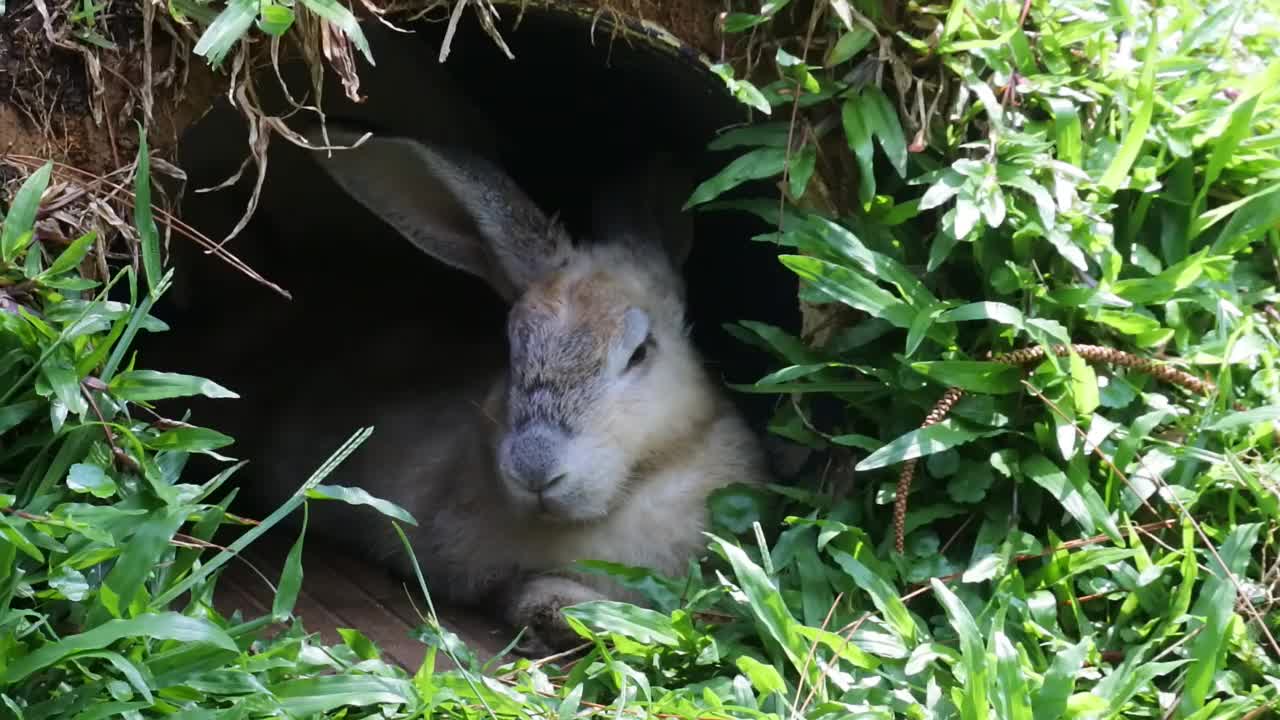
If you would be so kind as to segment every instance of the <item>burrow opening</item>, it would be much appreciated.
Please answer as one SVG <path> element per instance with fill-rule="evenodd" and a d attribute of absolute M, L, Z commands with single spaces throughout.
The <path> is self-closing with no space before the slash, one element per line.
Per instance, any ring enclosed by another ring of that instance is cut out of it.
<path fill-rule="evenodd" d="M 508 59 L 468 12 L 458 26 L 446 63 L 436 62 L 446 23 L 418 22 L 409 35 L 366 25 L 378 66 L 359 61 L 364 107 L 349 102 L 331 81 L 324 102 L 330 117 L 470 146 L 483 146 L 544 209 L 557 213 L 576 235 L 587 230 L 593 181 L 654 151 L 673 152 L 690 164 L 697 180 L 707 179 L 733 159 L 733 151 L 710 152 L 705 147 L 717 132 L 744 121 L 742 106 L 725 92 L 719 79 L 687 57 L 620 36 L 611 38 L 605 22 L 592 31 L 590 17 L 530 8 L 515 27 L 510 17 L 499 26 L 516 59 Z M 323 342 L 361 333 L 361 327 L 341 323 L 411 322 L 421 315 L 452 318 L 482 334 L 501 332 L 506 307 L 483 282 L 419 252 L 325 178 L 303 150 L 276 138 L 268 156 L 268 169 L 254 218 L 226 247 L 294 296 L 290 302 L 206 254 L 183 250 L 177 289 L 156 311 L 176 329 L 152 338 L 156 350 L 188 367 L 205 366 L 208 331 L 226 325 L 253 327 L 258 311 L 278 308 L 316 327 L 315 362 L 324 362 Z M 726 333 L 722 325 L 746 318 L 796 331 L 800 322 L 794 277 L 776 261 L 778 247 L 750 239 L 769 229 L 747 212 L 693 211 L 696 243 L 685 268 L 692 338 L 715 375 L 728 382 L 751 382 L 772 369 L 774 361 Z M 188 177 L 182 213 L 187 222 L 217 241 L 236 224 L 253 187 L 253 166 L 232 186 L 207 193 L 193 190 L 222 184 L 238 170 L 246 154 L 245 123 L 224 97 L 184 135 L 178 158 Z M 776 400 L 772 397 L 733 393 L 755 424 L 763 424 Z M 300 67 L 285 66 L 284 73 L 300 100 Z M 449 352 L 424 335 L 420 352 Z M 265 95 L 274 89 L 263 68 Z M 760 186 L 744 186 L 744 194 L 758 193 Z M 464 110 L 450 104 L 460 98 L 468 107 Z M 259 370 L 270 373 L 267 357 Z"/>
<path fill-rule="evenodd" d="M 684 53 L 658 50 L 642 41 L 610 36 L 607 25 L 571 13 L 529 8 L 515 28 L 509 6 L 499 29 L 516 57 L 508 60 L 469 12 L 458 26 L 446 63 L 436 61 L 447 23 L 419 22 L 408 35 L 365 23 L 378 66 L 359 61 L 363 104 L 350 103 L 332 80 L 326 87 L 324 106 L 332 118 L 351 118 L 386 131 L 485 148 L 545 210 L 558 212 L 571 231 L 583 231 L 590 213 L 588 191 L 595 179 L 655 151 L 673 152 L 690 163 L 699 182 L 721 169 L 735 155 L 705 149 L 718 131 L 746 120 L 743 107 L 726 92 L 722 82 Z M 506 307 L 483 282 L 423 254 L 339 190 L 300 149 L 277 138 L 272 145 L 258 209 L 246 228 L 226 247 L 294 296 L 289 302 L 206 254 L 180 251 L 178 285 L 155 312 L 175 329 L 146 339 L 143 360 L 146 367 L 204 375 L 248 397 L 264 387 L 291 388 L 296 367 L 332 365 L 333 381 L 412 367 L 413 360 L 452 353 L 424 329 L 416 347 L 361 347 L 364 336 L 381 325 L 413 325 L 425 319 L 480 336 L 502 334 Z M 685 268 L 692 336 L 715 380 L 748 383 L 775 369 L 773 360 L 728 334 L 722 325 L 746 318 L 796 331 L 800 323 L 795 278 L 777 262 L 778 247 L 750 240 L 768 229 L 756 217 L 743 212 L 695 212 L 695 245 Z M 185 136 L 178 157 L 188 177 L 182 213 L 186 221 L 216 241 L 235 225 L 254 184 L 252 165 L 233 185 L 210 193 L 193 190 L 222 183 L 237 171 L 246 154 L 246 124 L 225 96 Z M 178 403 L 193 410 L 192 421 L 235 434 L 239 413 L 251 412 L 248 402 L 194 399 Z M 768 395 L 730 394 L 762 434 L 776 399 Z M 280 348 L 258 323 L 283 312 L 302 341 Z M 262 102 L 272 110 L 286 109 L 286 99 L 272 95 L 274 70 L 260 68 Z M 302 67 L 284 67 L 296 98 L 306 89 Z M 259 462 L 244 437 L 225 452 Z M 335 418 L 339 441 L 358 425 Z M 317 461 L 334 449 L 317 440 Z"/>

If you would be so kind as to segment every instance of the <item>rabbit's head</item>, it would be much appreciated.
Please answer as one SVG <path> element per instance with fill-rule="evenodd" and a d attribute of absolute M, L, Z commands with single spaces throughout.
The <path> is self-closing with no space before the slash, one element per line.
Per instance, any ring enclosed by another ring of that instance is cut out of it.
<path fill-rule="evenodd" d="M 499 418 L 493 445 L 502 488 L 516 507 L 549 521 L 583 522 L 604 518 L 627 497 L 629 487 L 681 455 L 716 414 L 717 401 L 688 337 L 684 314 L 684 288 L 678 271 L 689 250 L 691 234 L 687 219 L 677 211 L 687 187 L 660 173 L 646 172 L 604 187 L 593 203 L 593 238 L 576 245 L 555 217 L 546 215 L 507 175 L 482 159 L 429 147 L 408 139 L 372 137 L 358 147 L 321 156 L 321 164 L 353 197 L 430 255 L 487 280 L 511 305 L 508 321 L 509 367 L 503 388 L 505 417 Z M 329 130 L 333 145 L 354 143 L 357 135 Z"/>

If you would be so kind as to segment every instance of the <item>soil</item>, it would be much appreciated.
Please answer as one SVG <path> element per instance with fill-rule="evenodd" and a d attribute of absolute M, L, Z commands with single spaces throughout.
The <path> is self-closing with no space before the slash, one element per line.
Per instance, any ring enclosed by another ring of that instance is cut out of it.
<path fill-rule="evenodd" d="M 52 158 L 99 175 L 128 165 L 135 151 L 134 121 L 141 120 L 140 89 L 146 87 L 143 77 L 142 6 L 139 0 L 107 0 L 91 27 L 111 48 L 98 47 L 76 36 L 86 25 L 68 15 L 83 5 L 69 0 L 42 0 L 49 14 L 48 28 L 35 0 L 9 0 L 6 12 L 0 16 L 0 152 Z M 715 26 L 720 6 L 713 0 L 517 0 L 500 0 L 504 17 L 534 8 L 562 4 L 597 13 L 607 22 L 612 13 L 624 14 L 630 27 L 636 19 L 660 25 L 689 44 L 681 51 L 695 50 L 715 59 L 722 52 L 720 35 Z M 153 114 L 149 134 L 154 156 L 169 158 L 183 129 L 206 112 L 225 87 L 226 73 L 215 74 L 187 48 L 181 48 L 178 68 L 168 76 L 169 83 L 152 82 Z M 157 7 L 151 63 L 158 79 L 169 64 L 171 36 L 159 27 L 166 10 Z M 97 81 L 91 78 L 82 49 L 93 54 L 102 65 Z M 353 9 L 369 21 L 365 3 L 355 3 Z M 50 28 L 59 42 L 49 41 Z"/>
<path fill-rule="evenodd" d="M 136 149 L 136 133 L 130 125 L 141 118 L 139 90 L 144 84 L 142 5 L 135 0 L 112 0 L 99 9 L 92 24 L 68 16 L 82 5 L 61 0 L 43 0 L 48 22 L 35 0 L 11 0 L 0 18 L 0 152 L 54 159 L 100 175 L 129 164 Z M 184 83 L 180 81 L 166 84 L 153 82 L 154 104 L 152 130 L 153 144 L 162 151 L 170 146 L 185 125 L 204 111 L 182 112 L 175 102 Z M 167 63 L 169 35 L 155 28 L 153 56 Z M 88 52 L 101 64 L 96 83 L 86 63 Z M 217 89 L 205 82 L 206 94 L 196 102 L 204 108 Z M 189 69 L 193 75 L 206 75 L 198 58 Z M 158 74 L 163 68 L 158 60 L 153 66 Z"/>
<path fill-rule="evenodd" d="M 83 58 L 79 54 L 50 43 L 43 27 L 43 21 L 33 2 L 12 3 L 0 18 L 0 97 L 34 116 L 42 110 L 66 113 L 83 113 L 88 111 L 89 91 Z"/>

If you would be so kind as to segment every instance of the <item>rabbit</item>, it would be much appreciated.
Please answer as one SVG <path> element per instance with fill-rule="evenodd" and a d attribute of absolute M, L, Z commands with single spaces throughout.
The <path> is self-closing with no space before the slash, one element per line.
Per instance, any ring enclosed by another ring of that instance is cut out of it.
<path fill-rule="evenodd" d="M 495 163 L 475 155 L 402 137 L 374 136 L 352 148 L 364 133 L 329 123 L 329 149 L 315 151 L 317 164 L 349 195 L 427 255 L 484 280 L 507 304 L 506 339 L 476 338 L 440 349 L 424 371 L 421 357 L 405 358 L 348 397 L 334 400 L 335 384 L 290 387 L 285 396 L 312 399 L 327 395 L 348 431 L 366 419 L 376 428 L 369 444 L 347 460 L 331 482 L 355 485 L 405 508 L 419 523 L 405 531 L 433 596 L 458 604 L 492 603 L 505 621 L 526 631 L 518 651 L 525 655 L 564 649 L 577 639 L 559 610 L 566 606 L 604 598 L 639 603 L 640 597 L 601 576 L 574 570 L 573 561 L 594 559 L 651 568 L 669 576 L 680 576 L 706 544 L 707 496 L 730 483 L 766 483 L 768 470 L 757 439 L 720 385 L 710 378 L 689 338 L 680 270 L 692 240 L 679 232 L 661 237 L 662 219 L 680 218 L 678 201 L 663 208 L 647 207 L 649 196 L 672 193 L 673 184 L 644 184 L 644 176 L 620 183 L 594 207 L 594 242 L 575 244 L 560 220 L 539 208 Z M 384 520 L 366 528 L 337 513 L 327 520 L 327 531 L 356 544 L 371 558 L 409 579 L 415 576 L 400 541 Z M 307 405 L 281 401 L 271 441 L 276 452 L 263 453 L 267 464 L 320 441 L 306 430 Z M 329 364 L 358 364 L 360 356 L 407 354 L 392 333 L 381 347 L 351 347 Z M 306 134 L 318 148 L 325 145 L 316 128 Z"/>

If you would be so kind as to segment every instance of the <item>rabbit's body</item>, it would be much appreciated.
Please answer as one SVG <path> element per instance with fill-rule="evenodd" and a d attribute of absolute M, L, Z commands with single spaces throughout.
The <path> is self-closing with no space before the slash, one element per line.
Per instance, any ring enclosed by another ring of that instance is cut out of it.
<path fill-rule="evenodd" d="M 483 163 L 440 154 L 410 141 L 383 138 L 321 160 L 341 186 L 421 248 L 450 264 L 482 276 L 511 303 L 505 344 L 472 343 L 462 348 L 441 342 L 438 358 L 406 358 L 354 387 L 319 379 L 313 388 L 290 386 L 273 405 L 269 449 L 261 455 L 272 476 L 297 478 L 299 457 L 311 456 L 313 464 L 357 425 L 374 425 L 375 435 L 339 469 L 331 482 L 357 486 L 408 509 L 419 525 L 405 528 L 432 592 L 453 602 L 496 604 L 512 624 L 529 627 L 541 648 L 562 645 L 572 637 L 558 610 L 565 605 L 601 598 L 638 600 L 600 576 L 573 572 L 577 560 L 603 560 L 680 575 L 705 543 L 707 497 L 730 483 L 764 481 L 764 461 L 755 439 L 723 392 L 707 375 L 687 335 L 678 266 L 687 251 L 686 239 L 665 250 L 654 226 L 619 215 L 603 219 L 595 243 L 576 247 L 557 223 L 543 215 L 505 176 Z M 397 536 L 385 521 L 355 527 L 349 507 L 332 506 L 313 510 L 312 526 L 349 542 L 404 575 L 413 573 Z M 316 413 L 327 414 L 333 436 L 321 439 L 312 430 Z M 398 344 L 393 333 L 382 340 L 393 353 Z M 371 350 L 351 348 L 352 361 Z"/>

